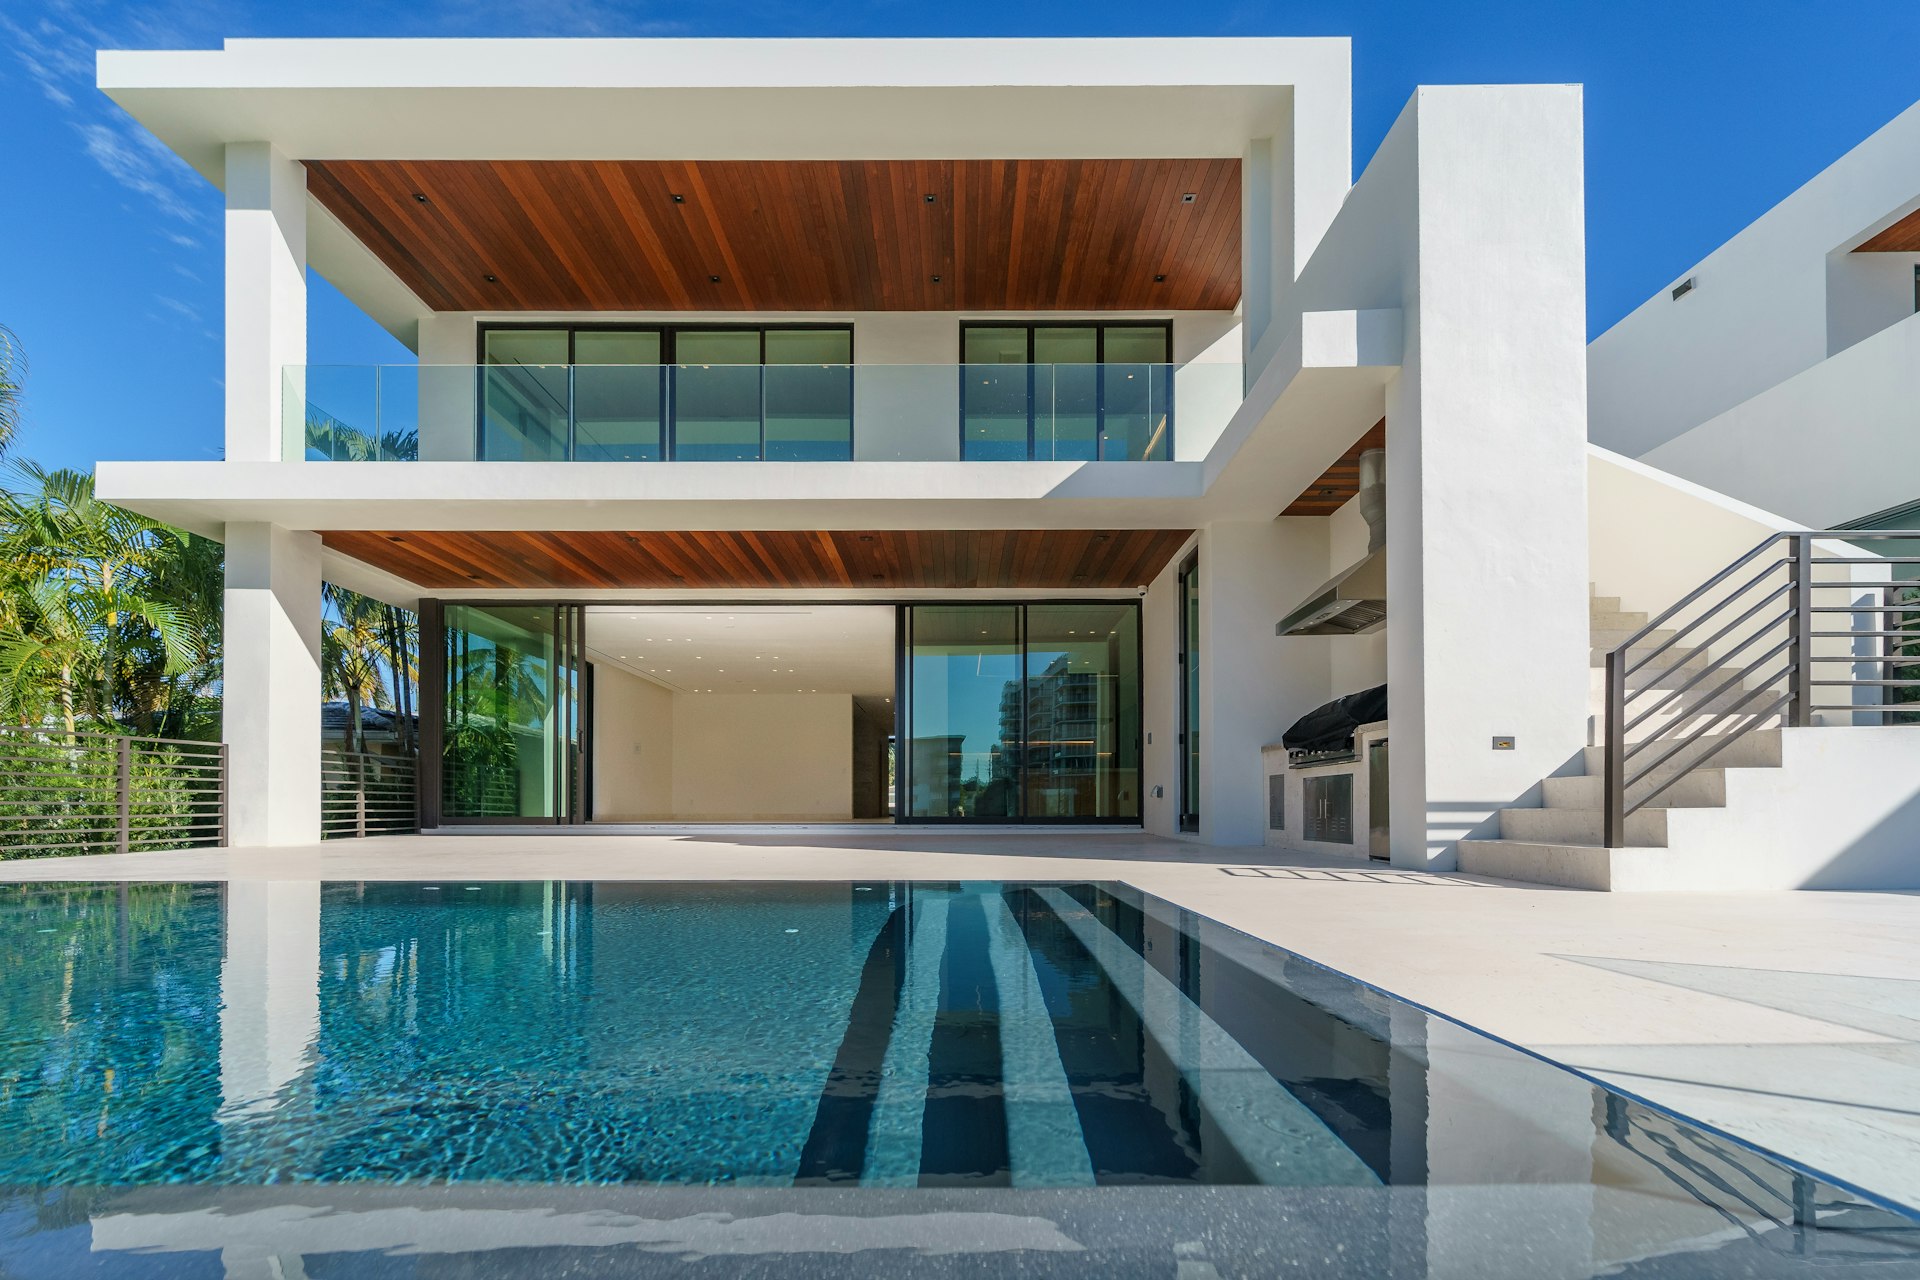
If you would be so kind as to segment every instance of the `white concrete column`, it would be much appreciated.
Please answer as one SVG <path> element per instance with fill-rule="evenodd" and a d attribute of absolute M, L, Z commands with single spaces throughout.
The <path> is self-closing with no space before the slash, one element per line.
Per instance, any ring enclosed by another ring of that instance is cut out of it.
<path fill-rule="evenodd" d="M 229 748 L 230 840 L 237 847 L 315 843 L 320 835 L 321 635 L 321 543 L 317 534 L 259 523 L 226 526 L 223 718 L 223 738 Z"/>
<path fill-rule="evenodd" d="M 1542 777 L 1576 768 L 1589 710 L 1585 300 L 1581 94 L 1578 86 L 1422 87 L 1379 151 L 1383 187 L 1401 208 L 1398 244 L 1382 247 L 1401 256 L 1406 358 L 1387 391 L 1389 602 L 1387 658 L 1392 728 L 1391 811 L 1393 862 L 1400 866 L 1451 868 L 1458 838 L 1494 835 L 1499 807 L 1533 802 Z M 1512 738 L 1513 749 L 1494 750 L 1495 737 Z"/>
<path fill-rule="evenodd" d="M 473 461 L 476 451 L 476 399 L 478 383 L 473 367 L 477 359 L 476 339 L 477 329 L 473 315 L 465 313 L 431 313 L 420 319 L 418 340 L 419 456 L 422 461 Z"/>
<path fill-rule="evenodd" d="M 1269 136 L 1250 138 L 1242 149 L 1242 338 L 1246 385 L 1251 386 L 1287 334 L 1289 320 L 1298 308 L 1289 305 L 1292 286 L 1335 218 L 1352 181 L 1351 75 L 1344 45 L 1326 50 L 1311 75 L 1304 76 L 1289 90 L 1287 104 L 1274 116 Z"/>
<path fill-rule="evenodd" d="M 307 196 L 305 167 L 263 142 L 235 142 L 226 146 L 225 281 L 225 458 L 230 461 L 278 460 L 289 425 L 297 430 L 305 408 L 303 394 L 283 408 L 283 385 L 290 367 L 297 378 L 307 361 Z"/>

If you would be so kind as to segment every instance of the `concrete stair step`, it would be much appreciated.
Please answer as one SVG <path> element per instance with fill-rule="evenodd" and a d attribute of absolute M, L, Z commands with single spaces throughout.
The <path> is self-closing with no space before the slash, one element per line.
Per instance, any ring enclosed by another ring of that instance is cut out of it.
<path fill-rule="evenodd" d="M 1647 661 L 1630 674 L 1630 683 L 1640 687 L 1655 679 L 1672 679 L 1677 672 L 1682 680 L 1701 670 L 1717 665 L 1707 650 L 1683 645 L 1675 645 L 1660 651 L 1658 640 L 1645 645 L 1636 645 L 1628 651 L 1631 662 Z M 1608 653 L 1618 647 L 1620 640 L 1607 644 L 1596 642 L 1589 648 L 1590 667 L 1603 671 Z"/>
<path fill-rule="evenodd" d="M 1618 631 L 1630 634 L 1645 627 L 1650 619 L 1646 612 L 1622 611 L 1616 608 L 1605 610 L 1590 608 L 1590 627 L 1595 630 Z"/>
<path fill-rule="evenodd" d="M 1606 650 L 1618 647 L 1641 630 L 1641 626 L 1615 627 L 1591 627 L 1591 643 L 1594 648 Z M 1662 628 L 1654 630 L 1636 642 L 1634 651 L 1638 652 L 1643 645 L 1650 649 L 1673 638 L 1677 634 L 1673 629 Z"/>
<path fill-rule="evenodd" d="M 1695 767 L 1689 762 L 1702 758 L 1710 749 L 1719 748 L 1711 758 L 1709 767 L 1722 769 L 1737 768 L 1778 768 L 1782 761 L 1781 732 L 1777 727 L 1757 729 L 1740 736 L 1722 748 L 1729 735 L 1717 734 L 1705 736 L 1672 761 L 1659 767 L 1649 777 L 1649 781 L 1663 781 L 1668 777 Z M 1602 746 L 1590 745 L 1583 751 L 1583 768 L 1588 775 L 1599 776 L 1604 769 L 1604 755 Z M 1662 748 L 1650 748 L 1658 754 Z"/>
<path fill-rule="evenodd" d="M 1598 806 L 1591 808 L 1507 808 L 1499 811 L 1499 827 L 1501 839 L 1563 845 L 1601 845 L 1604 837 L 1604 815 Z M 1668 842 L 1667 810 L 1648 807 L 1627 815 L 1624 842 L 1629 846 L 1664 847 Z"/>
<path fill-rule="evenodd" d="M 1653 808 L 1701 808 L 1724 807 L 1726 803 L 1726 769 L 1707 767 L 1683 774 L 1655 799 Z M 1604 779 L 1597 775 L 1546 778 L 1543 782 L 1543 794 L 1546 808 L 1599 809 L 1603 802 Z M 1650 781 L 1645 786 L 1656 785 Z"/>
<path fill-rule="evenodd" d="M 1618 596 L 1610 597 L 1593 594 L 1593 587 L 1590 583 L 1590 611 L 1597 612 L 1620 612 L 1623 600 Z"/>
<path fill-rule="evenodd" d="M 1458 842 L 1458 870 L 1468 874 L 1581 889 L 1610 890 L 1613 851 L 1596 845 L 1578 845 L 1541 841 L 1465 839 Z"/>
<path fill-rule="evenodd" d="M 1727 736 L 1755 721 L 1755 717 L 1747 712 L 1731 712 L 1729 708 L 1682 712 L 1669 707 L 1649 715 L 1628 733 L 1628 742 L 1635 743 L 1659 738 L 1670 741 L 1697 733 L 1705 735 L 1702 741 Z M 1597 699 L 1590 704 L 1589 723 L 1590 745 L 1600 745 L 1604 726 L 1604 708 Z M 1764 732 L 1782 727 L 1783 719 L 1778 712 L 1758 718 L 1754 732 Z M 1697 758 L 1704 747 L 1688 749 L 1687 758 Z M 1767 698 L 1756 699 L 1752 711 L 1757 711 L 1766 704 Z M 1722 766 L 1724 760 L 1716 755 L 1711 763 Z"/>

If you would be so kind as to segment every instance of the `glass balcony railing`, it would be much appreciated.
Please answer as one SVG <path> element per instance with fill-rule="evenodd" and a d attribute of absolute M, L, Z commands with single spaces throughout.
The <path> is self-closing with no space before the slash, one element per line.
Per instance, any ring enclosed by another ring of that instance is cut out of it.
<path fill-rule="evenodd" d="M 1183 365 L 484 365 L 295 366 L 285 370 L 284 458 L 311 461 L 437 460 L 627 462 L 678 461 L 1160 461 L 1203 454 L 1242 400 L 1240 365 Z M 1176 430 L 1191 452 L 1175 455 Z"/>

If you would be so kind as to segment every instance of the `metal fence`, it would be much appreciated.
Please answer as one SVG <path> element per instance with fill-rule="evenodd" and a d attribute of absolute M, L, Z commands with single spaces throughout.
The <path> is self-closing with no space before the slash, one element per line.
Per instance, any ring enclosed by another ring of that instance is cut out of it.
<path fill-rule="evenodd" d="M 322 839 L 416 833 L 419 829 L 417 793 L 417 764 L 414 756 L 357 752 L 329 746 L 322 749 Z"/>
<path fill-rule="evenodd" d="M 227 840 L 227 756 L 223 744 L 99 732 L 0 726 L 0 859 L 220 846 Z"/>

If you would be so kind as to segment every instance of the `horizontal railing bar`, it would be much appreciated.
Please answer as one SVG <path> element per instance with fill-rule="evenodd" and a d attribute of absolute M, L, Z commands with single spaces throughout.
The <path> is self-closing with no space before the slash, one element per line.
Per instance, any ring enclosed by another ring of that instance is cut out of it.
<path fill-rule="evenodd" d="M 1920 564 L 1920 556 L 1875 556 L 1847 557 L 1827 555 L 1815 555 L 1810 562 L 1817 567 L 1823 565 L 1881 565 Z M 1814 585 L 1849 585 L 1842 583 L 1815 584 Z M 1920 533 L 1916 533 L 1916 540 L 1920 540 Z"/>
<path fill-rule="evenodd" d="M 1920 628 L 1872 630 L 1813 631 L 1809 634 L 1814 638 L 1894 638 L 1910 640 L 1920 644 Z"/>
<path fill-rule="evenodd" d="M 34 826 L 65 834 L 100 832 L 110 836 L 119 829 L 117 818 L 104 822 L 89 822 L 79 823 L 50 818 L 36 818 L 25 815 L 0 815 L 0 832 L 18 835 L 31 835 Z M 136 815 L 135 830 L 140 829 L 139 820 L 164 821 L 172 826 L 187 827 L 203 826 L 218 822 L 218 815 L 200 815 L 188 813 Z M 29 823 L 33 826 L 12 827 L 6 824 Z"/>
<path fill-rule="evenodd" d="M 175 739 L 155 736 L 132 735 L 98 730 L 75 730 L 70 736 L 62 729 L 52 729 L 29 726 L 0 726 L 0 735 L 33 735 L 41 738 L 59 740 L 46 742 L 50 746 L 68 746 L 63 740 L 69 736 L 78 739 L 115 742 L 125 740 L 134 743 L 155 743 L 218 752 L 223 744 L 202 740 Z"/>
<path fill-rule="evenodd" d="M 1808 612 L 1819 613 L 1871 614 L 1890 612 L 1904 612 L 1916 608 L 1908 605 L 1896 606 L 1874 603 L 1869 604 L 1837 605 L 1811 605 Z"/>
<path fill-rule="evenodd" d="M 1791 700 L 1791 694 L 1783 695 L 1765 711 L 1753 713 L 1755 721 L 1727 736 L 1703 753 L 1684 770 L 1677 772 L 1674 776 L 1650 791 L 1637 802 L 1626 808 L 1627 813 L 1637 812 L 1693 771 L 1701 768 L 1717 754 L 1755 728 L 1758 720 L 1775 712 Z"/>
<path fill-rule="evenodd" d="M 1875 679 L 1862 678 L 1846 680 L 1810 680 L 1810 684 L 1819 687 L 1854 687 L 1858 686 L 1879 687 L 1920 687 L 1920 679 Z"/>
<path fill-rule="evenodd" d="M 0 751 L 0 766 L 9 765 L 31 766 L 68 773 L 84 772 L 80 766 L 107 766 L 107 772 L 117 773 L 118 759 L 113 753 L 62 758 L 42 756 L 24 756 Z M 172 762 L 158 761 L 151 757 L 133 756 L 129 762 L 144 770 L 162 769 L 173 772 L 192 773 L 219 772 L 222 766 L 218 760 Z"/>
<path fill-rule="evenodd" d="M 1920 701 L 1908 702 L 1825 704 L 1811 704 L 1810 710 L 1864 714 L 1906 714 L 1920 717 Z"/>
<path fill-rule="evenodd" d="M 1833 654 L 1829 655 L 1815 655 L 1811 661 L 1820 663 L 1865 664 L 1920 665 L 1920 656 L 1912 655 Z"/>

